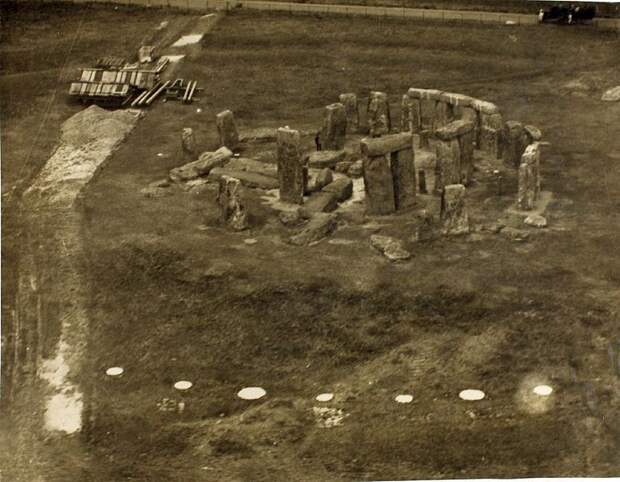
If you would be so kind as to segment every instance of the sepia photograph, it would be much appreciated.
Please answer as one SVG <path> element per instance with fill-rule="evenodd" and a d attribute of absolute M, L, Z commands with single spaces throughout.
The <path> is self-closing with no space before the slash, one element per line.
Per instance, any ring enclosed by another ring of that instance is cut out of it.
<path fill-rule="evenodd" d="M 620 0 L 0 0 L 0 147 L 1 209 L 0 482 L 324 482 L 555 478 L 620 478 Z"/>

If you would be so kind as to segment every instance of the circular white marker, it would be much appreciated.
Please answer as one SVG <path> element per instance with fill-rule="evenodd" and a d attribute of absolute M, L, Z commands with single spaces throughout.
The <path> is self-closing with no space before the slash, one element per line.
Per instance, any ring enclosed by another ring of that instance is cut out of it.
<path fill-rule="evenodd" d="M 320 402 L 328 402 L 334 399 L 334 394 L 332 393 L 322 393 L 317 396 L 316 395 L 316 400 Z"/>
<path fill-rule="evenodd" d="M 552 387 L 551 387 L 547 385 L 539 385 L 535 387 L 534 387 L 533 391 L 536 395 L 543 396 L 550 396 L 553 391 Z"/>
<path fill-rule="evenodd" d="M 197 113 L 201 113 L 202 111 L 202 109 L 201 108 L 197 108 L 196 111 Z"/>
<path fill-rule="evenodd" d="M 266 391 L 260 387 L 246 387 L 239 391 L 237 394 L 238 397 L 245 400 L 256 400 L 261 398 L 266 395 Z"/>
<path fill-rule="evenodd" d="M 481 400 L 485 397 L 485 393 L 483 391 L 475 389 L 465 389 L 467 390 L 463 390 L 459 393 L 459 397 L 464 400 L 469 401 L 477 401 Z"/>
<path fill-rule="evenodd" d="M 182 391 L 187 390 L 193 386 L 192 382 L 188 381 L 179 381 L 174 384 L 174 388 Z"/>
<path fill-rule="evenodd" d="M 106 374 L 109 376 L 117 377 L 123 374 L 124 370 L 122 367 L 111 367 L 106 370 Z"/>
<path fill-rule="evenodd" d="M 161 153 L 157 153 L 158 158 L 159 157 L 163 157 L 164 155 L 164 154 L 160 152 Z"/>
<path fill-rule="evenodd" d="M 411 403 L 413 399 L 413 396 L 408 394 L 400 394 L 395 397 L 395 401 L 398 403 L 404 404 Z"/>

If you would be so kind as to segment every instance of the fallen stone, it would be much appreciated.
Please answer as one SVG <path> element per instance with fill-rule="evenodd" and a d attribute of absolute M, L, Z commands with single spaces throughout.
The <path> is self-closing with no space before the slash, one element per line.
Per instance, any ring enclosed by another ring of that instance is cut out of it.
<path fill-rule="evenodd" d="M 303 219 L 300 213 L 299 208 L 291 211 L 281 211 L 278 216 L 282 224 L 288 227 L 297 226 L 303 221 Z"/>
<path fill-rule="evenodd" d="M 337 208 L 338 202 L 336 193 L 330 192 L 322 191 L 313 193 L 304 203 L 304 205 L 300 208 L 299 212 L 302 217 L 309 218 L 315 213 L 326 212 L 332 212 Z"/>
<path fill-rule="evenodd" d="M 216 115 L 216 123 L 221 145 L 227 147 L 233 151 L 237 149 L 239 144 L 239 136 L 234 119 L 233 114 L 230 110 L 226 110 Z"/>
<path fill-rule="evenodd" d="M 330 168 L 325 168 L 315 175 L 310 175 L 309 178 L 306 191 L 308 194 L 319 191 L 324 187 L 329 184 L 333 181 L 333 173 Z"/>
<path fill-rule="evenodd" d="M 601 100 L 611 102 L 620 101 L 620 86 L 618 86 L 608 90 L 602 95 Z"/>
<path fill-rule="evenodd" d="M 232 158 L 233 154 L 228 148 L 223 147 L 214 152 L 206 152 L 202 154 L 198 160 L 173 169 L 169 172 L 169 178 L 175 182 L 183 182 L 203 176 L 208 175 L 211 170 L 216 167 L 222 167 Z"/>
<path fill-rule="evenodd" d="M 276 189 L 279 187 L 279 183 L 277 179 L 253 172 L 235 170 L 227 167 L 213 168 L 208 176 L 210 180 L 218 180 L 223 176 L 233 177 L 239 180 L 243 186 L 250 188 L 257 188 L 267 190 Z"/>
<path fill-rule="evenodd" d="M 248 228 L 248 218 L 246 209 L 241 200 L 241 185 L 240 180 L 224 175 L 219 180 L 219 190 L 217 198 L 217 202 L 220 208 L 220 218 L 221 222 L 236 231 L 240 231 Z"/>
<path fill-rule="evenodd" d="M 327 192 L 334 193 L 338 202 L 342 202 L 352 197 L 353 193 L 353 183 L 351 179 L 347 177 L 342 177 L 335 180 L 324 187 L 322 191 Z"/>
<path fill-rule="evenodd" d="M 334 170 L 338 173 L 345 174 L 346 174 L 351 166 L 352 166 L 353 162 L 349 161 L 342 161 L 338 163 L 337 163 Z"/>
<path fill-rule="evenodd" d="M 363 173 L 363 162 L 362 160 L 358 160 L 351 165 L 347 172 L 348 176 L 352 177 L 353 178 L 358 178 L 362 177 Z"/>
<path fill-rule="evenodd" d="M 401 241 L 387 236 L 379 235 L 371 235 L 370 240 L 373 247 L 387 257 L 391 261 L 397 261 L 409 259 L 411 257 L 411 253 L 403 249 Z"/>
<path fill-rule="evenodd" d="M 527 231 L 515 228 L 509 226 L 502 229 L 500 233 L 502 235 L 508 239 L 517 242 L 523 242 L 529 240 L 530 233 Z"/>
<path fill-rule="evenodd" d="M 538 228 L 543 228 L 547 226 L 547 222 L 546 218 L 541 215 L 536 214 L 532 214 L 528 216 L 527 216 L 524 221 L 525 224 L 531 226 Z"/>
<path fill-rule="evenodd" d="M 346 156 L 346 152 L 344 150 L 330 151 L 332 150 L 313 151 L 308 157 L 308 166 L 312 168 L 329 168 L 334 169 L 338 163 L 344 160 Z"/>
<path fill-rule="evenodd" d="M 291 237 L 288 241 L 292 244 L 300 246 L 308 245 L 319 241 L 333 232 L 337 225 L 335 214 L 329 213 L 316 213 L 310 220 L 307 225 L 303 228 L 301 232 Z"/>
<path fill-rule="evenodd" d="M 159 187 L 163 188 L 171 186 L 169 178 L 164 178 L 152 182 L 147 186 L 152 187 Z"/>
<path fill-rule="evenodd" d="M 274 164 L 263 162 L 248 158 L 238 157 L 240 158 L 232 158 L 226 165 L 227 168 L 238 171 L 245 171 L 259 174 L 277 179 L 277 166 Z"/>

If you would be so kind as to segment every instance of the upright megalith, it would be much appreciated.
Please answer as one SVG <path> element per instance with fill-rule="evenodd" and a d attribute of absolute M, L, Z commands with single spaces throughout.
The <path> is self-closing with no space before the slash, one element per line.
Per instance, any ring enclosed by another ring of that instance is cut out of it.
<path fill-rule="evenodd" d="M 325 111 L 323 125 L 320 138 L 321 140 L 322 148 L 326 150 L 342 150 L 344 146 L 347 127 L 347 120 L 345 106 L 340 103 L 334 103 L 326 106 Z"/>
<path fill-rule="evenodd" d="M 475 111 L 477 116 L 475 141 L 480 150 L 486 153 L 495 159 L 501 158 L 503 126 L 503 120 L 498 107 L 493 103 L 481 100 L 474 99 L 471 105 Z"/>
<path fill-rule="evenodd" d="M 473 172 L 473 137 L 474 127 L 473 123 L 463 120 L 456 120 L 439 129 L 435 133 L 435 145 L 437 162 L 440 172 L 440 180 L 441 186 L 452 184 L 469 183 L 471 180 Z"/>
<path fill-rule="evenodd" d="M 307 180 L 307 167 L 302 157 L 300 145 L 300 136 L 299 131 L 287 128 L 279 128 L 277 132 L 277 166 L 279 185 L 279 196 L 282 201 L 297 204 L 302 204 L 305 187 Z"/>
<path fill-rule="evenodd" d="M 239 136 L 233 114 L 230 110 L 226 110 L 216 115 L 216 122 L 221 146 L 224 146 L 234 151 L 239 147 Z"/>
<path fill-rule="evenodd" d="M 518 168 L 520 165 L 522 156 L 528 143 L 527 135 L 522 123 L 515 121 L 509 121 L 505 122 L 503 150 L 502 156 L 505 164 L 511 167 Z"/>
<path fill-rule="evenodd" d="M 235 178 L 224 175 L 219 178 L 219 189 L 217 198 L 217 202 L 220 209 L 220 219 L 223 224 L 235 230 L 240 231 L 248 228 L 248 220 L 247 211 L 241 200 L 241 182 Z"/>
<path fill-rule="evenodd" d="M 184 162 L 192 161 L 196 159 L 196 147 L 195 136 L 192 128 L 183 128 L 181 134 L 181 138 L 182 158 Z"/>
<path fill-rule="evenodd" d="M 357 132 L 359 128 L 359 112 L 358 101 L 357 97 L 355 93 L 344 93 L 339 95 L 339 102 L 344 105 L 347 122 L 347 128 L 349 132 Z"/>
<path fill-rule="evenodd" d="M 370 137 L 378 137 L 389 133 L 391 129 L 391 120 L 389 104 L 387 94 L 383 92 L 373 91 L 369 94 L 367 113 L 367 122 Z"/>
<path fill-rule="evenodd" d="M 538 143 L 534 143 L 527 146 L 522 156 L 518 174 L 518 187 L 517 204 L 519 209 L 526 210 L 530 210 L 534 208 L 535 202 L 538 198 L 540 193 L 540 148 Z"/>
<path fill-rule="evenodd" d="M 419 99 L 415 99 L 409 96 L 409 94 L 404 94 L 401 103 L 401 132 L 411 132 L 415 133 L 420 131 L 420 104 Z"/>
<path fill-rule="evenodd" d="M 416 183 L 413 142 L 413 137 L 411 133 L 402 133 L 387 136 L 377 139 L 366 138 L 361 140 L 361 150 L 363 157 L 363 176 L 366 195 L 367 211 L 372 214 L 388 214 L 415 205 Z"/>
<path fill-rule="evenodd" d="M 436 118 L 437 112 L 437 104 L 440 99 L 441 91 L 435 89 L 431 89 L 409 88 L 407 95 L 419 104 L 420 120 L 420 128 L 434 130 L 437 126 Z"/>
<path fill-rule="evenodd" d="M 456 235 L 468 233 L 470 229 L 469 222 L 469 218 L 465 201 L 465 196 L 466 188 L 461 184 L 445 185 L 442 193 L 440 217 L 442 226 L 442 233 L 448 235 Z"/>

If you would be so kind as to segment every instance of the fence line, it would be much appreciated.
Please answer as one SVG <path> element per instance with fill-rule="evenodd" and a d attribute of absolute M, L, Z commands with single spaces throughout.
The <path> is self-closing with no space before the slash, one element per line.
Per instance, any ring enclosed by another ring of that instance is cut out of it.
<path fill-rule="evenodd" d="M 377 17 L 404 18 L 450 22 L 456 21 L 461 23 L 502 24 L 509 22 L 519 25 L 534 25 L 538 23 L 537 14 L 520 14 L 474 11 L 440 10 L 413 8 L 352 5 L 298 3 L 256 0 L 243 1 L 239 0 L 67 0 L 74 3 L 107 3 L 151 7 L 179 8 L 183 10 L 205 12 L 211 10 L 232 10 L 238 8 L 263 11 L 275 11 L 287 13 L 293 15 L 298 13 L 311 15 L 316 14 Z M 611 30 L 620 31 L 620 18 L 595 18 L 593 22 L 594 27 L 603 30 Z"/>

